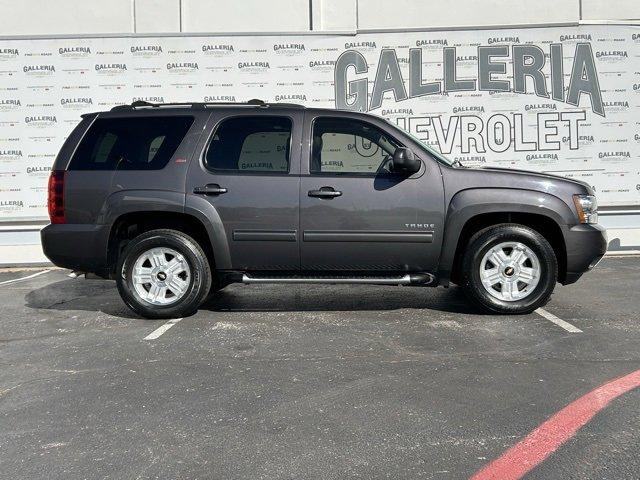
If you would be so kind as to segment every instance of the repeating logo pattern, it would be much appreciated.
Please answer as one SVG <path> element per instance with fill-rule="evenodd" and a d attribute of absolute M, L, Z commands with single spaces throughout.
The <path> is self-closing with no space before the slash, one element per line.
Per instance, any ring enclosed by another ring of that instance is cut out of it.
<path fill-rule="evenodd" d="M 441 152 L 470 166 L 493 165 L 552 172 L 586 181 L 595 187 L 602 205 L 640 205 L 640 137 L 638 111 L 640 100 L 640 29 L 629 26 L 582 26 L 490 31 L 462 31 L 365 34 L 356 36 L 196 37 L 0 40 L 0 220 L 46 218 L 46 180 L 56 153 L 82 113 L 109 109 L 116 105 L 141 100 L 153 102 L 238 102 L 256 98 L 272 101 L 301 103 L 311 107 L 343 108 L 375 113 L 391 120 Z"/>

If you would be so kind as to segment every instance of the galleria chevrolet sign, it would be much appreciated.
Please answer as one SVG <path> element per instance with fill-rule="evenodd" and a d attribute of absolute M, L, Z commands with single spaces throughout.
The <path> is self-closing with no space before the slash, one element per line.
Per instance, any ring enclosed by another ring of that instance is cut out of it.
<path fill-rule="evenodd" d="M 474 91 L 527 93 L 526 80 L 529 76 L 533 81 L 533 88 L 536 95 L 545 99 L 550 98 L 578 107 L 581 93 L 589 95 L 593 112 L 605 117 L 605 115 L 591 43 L 578 43 L 575 47 L 568 89 L 565 96 L 565 80 L 563 72 L 563 61 L 564 49 L 562 43 L 549 44 L 550 77 L 549 82 L 543 71 L 546 61 L 546 55 L 542 48 L 535 45 L 490 45 L 477 47 L 477 78 L 458 78 L 456 47 L 442 47 L 442 80 L 424 81 L 423 76 L 423 48 L 409 48 L 409 77 L 407 82 L 401 74 L 397 50 L 387 48 L 381 50 L 372 86 L 371 98 L 368 104 L 369 67 L 363 54 L 356 50 L 347 50 L 340 55 L 335 66 L 336 108 L 363 111 L 370 111 L 381 107 L 384 92 L 392 92 L 396 102 L 427 95 L 456 92 Z M 507 59 L 510 55 L 512 60 L 512 82 L 504 76 L 507 72 Z"/>

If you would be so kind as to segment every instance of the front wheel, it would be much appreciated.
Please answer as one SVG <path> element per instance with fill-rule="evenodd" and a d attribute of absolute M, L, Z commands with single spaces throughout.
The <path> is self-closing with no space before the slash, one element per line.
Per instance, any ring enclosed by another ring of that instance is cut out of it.
<path fill-rule="evenodd" d="M 465 252 L 462 266 L 463 272 L 462 285 L 467 296 L 484 310 L 497 313 L 514 314 L 522 314 L 531 312 L 547 303 L 555 287 L 558 271 L 557 261 L 553 248 L 541 234 L 526 226 L 515 224 L 502 224 L 487 228 L 475 234 L 470 240 Z"/>
<path fill-rule="evenodd" d="M 171 318 L 182 317 L 194 313 L 207 296 L 212 282 L 212 275 L 206 255 L 198 243 L 189 236 L 179 231 L 166 229 L 158 229 L 141 234 L 129 242 L 119 260 L 117 270 L 117 284 L 120 295 L 127 305 L 137 313 L 146 318 Z"/>

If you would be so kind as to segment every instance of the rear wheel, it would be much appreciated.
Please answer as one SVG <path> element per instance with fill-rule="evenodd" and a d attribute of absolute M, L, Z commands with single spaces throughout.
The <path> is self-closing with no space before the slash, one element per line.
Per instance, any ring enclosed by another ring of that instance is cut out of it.
<path fill-rule="evenodd" d="M 186 234 L 175 230 L 157 229 L 140 235 L 129 242 L 118 262 L 117 284 L 120 295 L 128 306 L 137 313 L 147 318 L 172 318 L 185 316 L 195 312 L 208 294 L 212 280 L 211 270 L 206 255 L 198 243 Z"/>
<path fill-rule="evenodd" d="M 502 224 L 487 228 L 475 234 L 470 240 L 465 253 L 462 266 L 463 272 L 462 284 L 467 295 L 471 300 L 485 310 L 498 313 L 509 313 L 516 314 L 529 313 L 547 303 L 554 289 L 557 278 L 557 260 L 553 249 L 547 240 L 536 231 L 526 226 L 515 224 Z"/>

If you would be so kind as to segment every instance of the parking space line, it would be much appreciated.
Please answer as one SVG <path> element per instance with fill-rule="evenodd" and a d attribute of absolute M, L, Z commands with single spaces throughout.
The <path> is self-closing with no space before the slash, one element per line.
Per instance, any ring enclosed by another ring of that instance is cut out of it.
<path fill-rule="evenodd" d="M 47 269 L 24 277 L 22 277 L 15 279 L 8 280 L 0 282 L 0 285 L 2 285 L 14 283 L 30 279 L 46 273 L 51 271 Z"/>
<path fill-rule="evenodd" d="M 553 323 L 567 331 L 571 333 L 582 333 L 582 330 L 567 322 L 561 319 L 549 312 L 541 308 L 539 308 L 534 311 L 541 316 Z"/>
<path fill-rule="evenodd" d="M 153 340 L 158 338 L 162 335 L 168 330 L 184 318 L 178 318 L 176 319 L 171 319 L 148 335 L 143 340 Z"/>
<path fill-rule="evenodd" d="M 577 399 L 552 416 L 531 432 L 522 440 L 510 448 L 498 458 L 487 465 L 473 475 L 470 480 L 517 480 L 523 477 L 530 471 L 569 440 L 597 414 L 618 397 L 640 386 L 640 369 L 626 375 L 610 381 Z"/>

